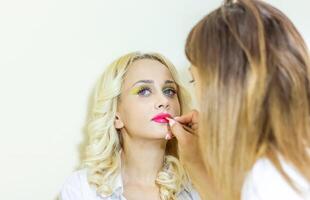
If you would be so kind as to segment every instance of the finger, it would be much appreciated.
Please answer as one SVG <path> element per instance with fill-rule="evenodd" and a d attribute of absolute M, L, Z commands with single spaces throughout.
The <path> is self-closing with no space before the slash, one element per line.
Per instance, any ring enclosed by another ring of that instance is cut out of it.
<path fill-rule="evenodd" d="M 195 133 L 194 129 L 188 126 L 184 125 L 183 126 L 184 130 L 185 130 L 190 133 L 193 134 Z"/>
<path fill-rule="evenodd" d="M 174 119 L 179 122 L 184 124 L 188 124 L 190 123 L 195 124 L 193 123 L 198 123 L 198 116 L 199 114 L 197 110 L 193 110 L 181 116 L 175 117 Z"/>
<path fill-rule="evenodd" d="M 191 135 L 192 135 L 190 131 L 192 131 L 189 128 L 185 129 L 183 125 L 173 119 L 169 118 L 166 119 L 170 122 L 169 123 L 170 129 L 172 134 L 180 141 L 181 140 L 186 140 L 186 137 L 190 136 Z"/>
<path fill-rule="evenodd" d="M 172 133 L 167 133 L 165 137 L 165 140 L 169 140 L 172 139 L 173 136 Z"/>
<path fill-rule="evenodd" d="M 193 129 L 191 125 L 187 125 L 181 124 L 183 128 L 183 129 L 192 134 L 194 134 L 195 130 Z M 171 133 L 172 131 L 171 132 L 171 127 L 169 124 L 168 128 L 170 136 L 171 134 L 173 138 L 175 136 Z M 174 119 L 172 118 L 166 118 L 169 122 L 169 119 Z M 173 121 L 172 124 L 174 123 Z"/>

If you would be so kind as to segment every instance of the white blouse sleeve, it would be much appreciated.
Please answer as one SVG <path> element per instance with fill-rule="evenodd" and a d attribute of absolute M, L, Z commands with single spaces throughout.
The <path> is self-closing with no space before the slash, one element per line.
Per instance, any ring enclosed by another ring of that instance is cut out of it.
<path fill-rule="evenodd" d="M 301 192 L 300 194 L 295 191 L 287 182 L 268 159 L 261 159 L 256 162 L 253 168 L 246 179 L 245 183 L 242 190 L 242 200 L 274 200 L 278 199 L 285 200 L 301 200 L 310 199 L 310 183 L 301 176 L 298 171 L 294 169 L 291 165 L 289 165 L 282 160 L 281 163 L 284 170 L 292 180 Z"/>
<path fill-rule="evenodd" d="M 65 182 L 60 192 L 60 200 L 83 200 L 90 195 L 88 195 L 90 189 L 87 182 L 86 172 L 85 170 L 81 170 L 73 173 Z"/>

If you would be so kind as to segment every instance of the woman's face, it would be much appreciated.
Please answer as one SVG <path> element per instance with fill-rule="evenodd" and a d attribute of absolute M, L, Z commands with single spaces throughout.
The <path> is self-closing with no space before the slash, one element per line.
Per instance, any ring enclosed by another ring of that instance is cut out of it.
<path fill-rule="evenodd" d="M 118 109 L 116 123 L 115 121 L 116 128 L 120 129 L 122 134 L 126 133 L 133 137 L 153 139 L 161 139 L 165 137 L 169 131 L 168 126 L 168 122 L 165 117 L 170 116 L 172 117 L 180 115 L 180 104 L 178 98 L 178 88 L 172 77 L 170 72 L 166 66 L 155 60 L 147 59 L 142 59 L 136 61 L 129 66 L 125 76 L 118 105 Z"/>

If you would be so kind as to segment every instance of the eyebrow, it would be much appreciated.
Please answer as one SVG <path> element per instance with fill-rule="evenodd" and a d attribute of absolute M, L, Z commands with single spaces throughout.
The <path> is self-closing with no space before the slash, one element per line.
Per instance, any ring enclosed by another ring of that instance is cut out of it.
<path fill-rule="evenodd" d="M 132 87 L 139 83 L 146 83 L 151 84 L 155 82 L 152 80 L 140 80 L 136 82 L 135 82 Z M 165 84 L 176 84 L 175 81 L 171 80 L 167 80 L 166 79 Z"/>

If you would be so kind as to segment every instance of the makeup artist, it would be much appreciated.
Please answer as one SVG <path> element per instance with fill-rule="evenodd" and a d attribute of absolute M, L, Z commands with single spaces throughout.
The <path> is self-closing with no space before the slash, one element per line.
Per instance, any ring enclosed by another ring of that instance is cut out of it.
<path fill-rule="evenodd" d="M 233 1 L 227 0 L 221 6 L 210 13 L 194 26 L 188 36 L 185 51 L 191 65 L 190 69 L 196 90 L 196 95 L 200 106 L 199 111 L 194 111 L 173 119 L 169 119 L 172 132 L 178 141 L 180 157 L 185 166 L 190 172 L 190 178 L 203 199 L 223 199 L 227 200 L 248 199 L 287 199 L 291 200 L 304 199 L 310 199 L 310 121 L 310 66 L 309 55 L 305 42 L 292 22 L 279 10 L 264 1 L 254 0 L 241 0 Z"/>

